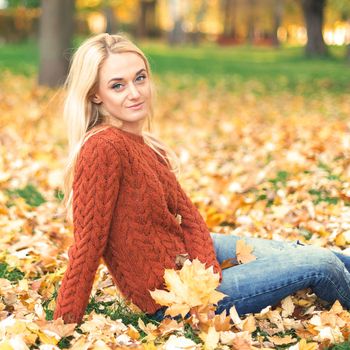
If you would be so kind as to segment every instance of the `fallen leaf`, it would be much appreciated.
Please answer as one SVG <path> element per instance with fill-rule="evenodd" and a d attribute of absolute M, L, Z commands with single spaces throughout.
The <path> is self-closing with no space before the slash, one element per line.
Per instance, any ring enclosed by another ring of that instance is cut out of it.
<path fill-rule="evenodd" d="M 253 249 L 250 245 L 246 244 L 244 240 L 241 239 L 237 241 L 236 246 L 236 251 L 237 261 L 241 264 L 248 263 L 252 261 L 256 260 L 256 258 L 252 253 Z"/>

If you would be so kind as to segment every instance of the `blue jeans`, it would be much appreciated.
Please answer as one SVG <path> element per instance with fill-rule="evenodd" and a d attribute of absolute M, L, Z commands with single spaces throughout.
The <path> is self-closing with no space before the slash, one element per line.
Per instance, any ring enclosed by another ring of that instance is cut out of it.
<path fill-rule="evenodd" d="M 253 248 L 252 254 L 256 257 L 254 261 L 224 269 L 222 283 L 216 288 L 227 296 L 218 302 L 216 313 L 220 313 L 224 310 L 228 312 L 233 304 L 240 315 L 259 312 L 268 305 L 274 305 L 287 296 L 301 289 L 310 288 L 320 298 L 331 303 L 338 299 L 345 308 L 350 309 L 350 257 L 330 249 L 309 245 L 305 245 L 297 241 L 276 241 L 259 238 L 241 237 L 216 233 L 211 233 L 217 258 L 220 263 L 229 258 L 235 258 L 237 240 L 242 239 Z M 166 307 L 163 307 L 150 317 L 159 320 L 163 318 Z"/>

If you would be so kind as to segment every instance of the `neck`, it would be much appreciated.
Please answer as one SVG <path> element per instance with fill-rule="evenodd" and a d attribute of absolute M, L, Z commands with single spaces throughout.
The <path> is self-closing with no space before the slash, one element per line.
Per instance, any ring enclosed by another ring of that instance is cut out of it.
<path fill-rule="evenodd" d="M 121 125 L 120 129 L 129 133 L 136 134 L 134 135 L 142 136 L 142 128 L 136 128 L 138 129 L 122 126 Z"/>
<path fill-rule="evenodd" d="M 139 136 L 142 136 L 142 131 L 143 121 L 135 122 L 118 122 L 112 119 L 108 119 L 110 120 L 107 120 L 107 124 L 114 126 L 129 133 L 135 134 Z"/>

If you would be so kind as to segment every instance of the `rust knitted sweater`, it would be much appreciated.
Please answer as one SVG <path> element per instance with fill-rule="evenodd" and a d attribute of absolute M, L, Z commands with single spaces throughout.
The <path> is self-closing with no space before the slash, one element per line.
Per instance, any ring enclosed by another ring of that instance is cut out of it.
<path fill-rule="evenodd" d="M 164 289 L 164 268 L 177 269 L 175 259 L 178 254 L 188 253 L 191 260 L 197 258 L 208 266 L 212 266 L 222 280 L 222 272 L 216 257 L 210 233 L 197 208 L 185 193 L 166 162 L 145 143 L 142 136 L 111 126 L 88 138 L 82 147 L 76 163 L 73 184 L 73 216 L 74 242 L 68 249 L 69 260 L 58 293 L 54 318 L 62 317 L 65 323 L 81 323 L 86 309 L 98 266 L 101 258 L 106 265 L 114 282 L 125 298 L 130 300 L 146 313 L 155 313 L 161 306 L 152 299 L 149 290 Z M 181 214 L 181 222 L 176 218 L 176 214 Z"/>

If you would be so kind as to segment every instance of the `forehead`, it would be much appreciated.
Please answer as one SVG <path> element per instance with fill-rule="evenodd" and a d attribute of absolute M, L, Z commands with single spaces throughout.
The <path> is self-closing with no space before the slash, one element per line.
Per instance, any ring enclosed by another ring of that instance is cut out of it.
<path fill-rule="evenodd" d="M 130 52 L 125 52 L 123 53 L 110 54 L 107 58 L 103 63 L 100 70 L 100 77 L 101 81 L 107 81 L 112 78 L 123 78 L 127 79 L 130 78 L 134 78 L 135 73 L 144 67 L 146 70 L 145 64 L 142 58 L 138 54 Z"/>

